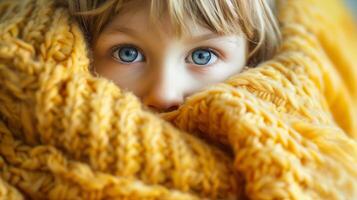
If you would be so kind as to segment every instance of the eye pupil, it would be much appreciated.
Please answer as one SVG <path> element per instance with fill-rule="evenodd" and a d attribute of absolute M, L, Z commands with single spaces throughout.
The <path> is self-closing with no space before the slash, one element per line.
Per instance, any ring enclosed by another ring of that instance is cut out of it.
<path fill-rule="evenodd" d="M 204 50 L 200 49 L 202 50 L 197 50 L 192 53 L 192 60 L 195 64 L 200 65 L 206 65 L 211 59 L 211 52 L 207 50 Z"/>
<path fill-rule="evenodd" d="M 119 57 L 122 61 L 127 62 L 133 62 L 138 56 L 138 52 L 135 48 L 131 47 L 124 47 L 119 50 Z"/>

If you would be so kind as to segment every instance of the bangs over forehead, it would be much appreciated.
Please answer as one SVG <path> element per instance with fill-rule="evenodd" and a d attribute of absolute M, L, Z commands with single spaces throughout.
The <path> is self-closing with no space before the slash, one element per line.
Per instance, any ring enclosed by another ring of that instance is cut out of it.
<path fill-rule="evenodd" d="M 180 37 L 184 32 L 189 33 L 192 28 L 188 23 L 190 18 L 194 24 L 198 24 L 209 29 L 214 32 L 220 34 L 236 34 L 241 32 L 242 22 L 237 1 L 224 0 L 226 1 L 218 0 L 209 1 L 205 0 L 151 0 L 150 15 L 151 19 L 154 23 L 164 18 L 166 14 L 172 24 L 174 30 Z"/>
<path fill-rule="evenodd" d="M 118 14 L 135 9 L 135 4 L 144 4 L 150 7 L 150 20 L 153 24 L 160 22 L 164 19 L 168 19 L 175 33 L 180 36 L 184 33 L 190 33 L 193 27 L 188 23 L 198 24 L 220 35 L 235 34 L 240 34 L 248 40 L 250 52 L 249 57 L 257 55 L 260 59 L 265 59 L 271 56 L 276 49 L 280 40 L 280 32 L 272 10 L 274 0 L 61 0 L 67 2 L 69 9 L 73 15 L 77 16 L 90 42 L 97 38 L 111 18 Z"/>
<path fill-rule="evenodd" d="M 189 33 L 192 28 L 188 23 L 190 18 L 194 24 L 198 24 L 209 29 L 214 32 L 220 34 L 236 34 L 242 32 L 242 28 L 246 32 L 252 33 L 252 31 L 246 24 L 250 22 L 247 13 L 243 7 L 248 4 L 244 3 L 245 0 L 241 1 L 233 0 L 147 0 L 150 7 L 150 19 L 153 24 L 159 22 L 163 19 L 169 19 L 173 29 L 180 36 L 184 33 Z M 144 3 L 143 0 L 115 0 L 103 1 L 95 0 L 89 1 L 87 0 L 86 3 L 76 4 L 86 8 L 76 8 L 80 11 L 76 13 L 88 17 L 92 16 L 96 16 L 96 21 L 93 25 L 97 31 L 101 32 L 110 19 L 117 14 L 124 13 L 129 6 L 132 9 L 136 7 L 132 5 Z M 95 32 L 93 29 L 92 33 Z"/>

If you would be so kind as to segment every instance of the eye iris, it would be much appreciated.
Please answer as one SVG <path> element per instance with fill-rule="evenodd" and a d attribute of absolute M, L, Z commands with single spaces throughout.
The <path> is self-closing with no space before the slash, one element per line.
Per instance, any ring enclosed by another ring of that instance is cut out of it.
<path fill-rule="evenodd" d="M 122 61 L 126 62 L 130 62 L 134 61 L 137 57 L 138 56 L 138 52 L 135 48 L 129 47 L 124 47 L 119 50 L 119 56 Z"/>
<path fill-rule="evenodd" d="M 211 52 L 206 50 L 197 50 L 192 53 L 192 59 L 195 64 L 201 65 L 205 65 L 210 61 L 211 57 Z"/>

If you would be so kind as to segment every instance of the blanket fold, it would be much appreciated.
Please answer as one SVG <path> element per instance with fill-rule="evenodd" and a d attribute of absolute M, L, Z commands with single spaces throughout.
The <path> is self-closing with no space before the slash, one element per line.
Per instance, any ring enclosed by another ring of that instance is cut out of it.
<path fill-rule="evenodd" d="M 175 111 L 158 115 L 147 111 L 136 96 L 119 88 L 112 82 L 103 78 L 93 77 L 89 71 L 89 61 L 86 43 L 77 23 L 70 16 L 67 9 L 53 0 L 2 0 L 0 5 L 0 199 L 190 199 L 357 199 L 357 65 L 353 56 L 357 54 L 357 30 L 353 26 L 352 18 L 338 0 L 277 0 L 280 26 L 283 36 L 281 47 L 274 58 L 228 79 L 191 96 Z"/>

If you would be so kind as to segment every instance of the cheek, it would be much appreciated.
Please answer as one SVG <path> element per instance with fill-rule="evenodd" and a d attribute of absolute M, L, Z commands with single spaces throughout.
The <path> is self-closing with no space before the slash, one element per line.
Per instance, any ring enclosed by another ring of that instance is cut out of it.
<path fill-rule="evenodd" d="M 106 61 L 96 60 L 98 61 L 94 61 L 94 68 L 97 73 L 100 76 L 104 78 L 108 79 L 114 82 L 115 84 L 124 89 L 124 88 L 134 92 L 136 94 L 138 90 L 142 90 L 139 87 L 140 83 L 141 82 L 137 81 L 142 79 L 143 70 L 138 68 L 143 68 L 140 66 L 118 66 L 118 64 L 113 61 Z"/>
<path fill-rule="evenodd" d="M 198 69 L 200 71 L 195 73 L 195 77 L 199 79 L 200 81 L 205 83 L 208 84 L 215 83 L 223 81 L 231 76 L 236 74 L 240 72 L 243 69 L 244 63 L 236 62 L 221 62 L 221 63 L 209 68 Z"/>
<path fill-rule="evenodd" d="M 98 74 L 102 77 L 112 80 L 116 82 L 118 77 L 118 75 L 122 74 L 114 65 L 107 61 L 98 59 L 95 59 L 94 64 L 94 68 L 97 74 Z"/>
<path fill-rule="evenodd" d="M 231 56 L 231 59 L 226 60 L 226 61 L 221 63 L 219 67 L 218 65 L 216 69 L 215 67 L 213 74 L 216 76 L 214 78 L 219 81 L 223 81 L 231 76 L 235 75 L 241 72 L 243 68 L 246 64 L 246 58 L 245 53 L 243 50 L 241 53 L 237 54 Z"/>
<path fill-rule="evenodd" d="M 207 84 L 221 82 L 232 76 L 237 74 L 241 72 L 246 64 L 246 53 L 244 47 L 240 47 L 242 48 L 235 48 L 230 51 L 227 51 L 225 55 L 226 55 L 224 59 L 220 60 L 220 62 L 213 65 L 209 67 L 205 67 L 201 68 L 193 67 L 192 70 L 194 70 L 196 75 L 195 76 Z"/>

